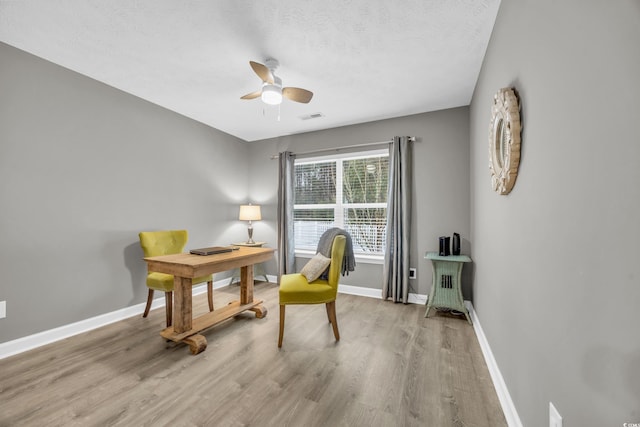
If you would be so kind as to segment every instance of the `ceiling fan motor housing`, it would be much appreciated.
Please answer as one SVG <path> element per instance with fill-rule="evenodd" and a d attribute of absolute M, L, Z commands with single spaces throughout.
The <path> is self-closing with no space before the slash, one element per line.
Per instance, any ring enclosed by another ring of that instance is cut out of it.
<path fill-rule="evenodd" d="M 278 68 L 279 64 L 279 63 L 277 59 L 269 58 L 265 60 L 265 66 L 270 69 L 272 73 Z"/>

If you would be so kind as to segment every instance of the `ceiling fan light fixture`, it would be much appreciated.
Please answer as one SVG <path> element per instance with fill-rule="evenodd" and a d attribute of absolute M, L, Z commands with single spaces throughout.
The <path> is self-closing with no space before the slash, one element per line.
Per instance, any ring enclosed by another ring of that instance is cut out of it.
<path fill-rule="evenodd" d="M 264 103 L 271 105 L 279 105 L 282 101 L 282 88 L 272 84 L 264 84 L 262 91 L 261 98 Z"/>

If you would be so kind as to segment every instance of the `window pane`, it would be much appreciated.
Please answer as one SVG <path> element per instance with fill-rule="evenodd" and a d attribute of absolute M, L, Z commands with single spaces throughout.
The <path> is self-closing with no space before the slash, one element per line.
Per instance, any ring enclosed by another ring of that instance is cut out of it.
<path fill-rule="evenodd" d="M 344 160 L 343 165 L 343 203 L 386 203 L 387 199 L 388 175 L 388 157 L 372 157 L 362 159 Z"/>
<path fill-rule="evenodd" d="M 321 236 L 325 231 L 334 226 L 334 209 L 294 209 L 294 231 L 295 247 L 301 249 L 315 250 L 316 249 Z"/>
<path fill-rule="evenodd" d="M 345 228 L 351 234 L 355 253 L 378 254 L 384 253 L 386 234 L 386 208 L 349 208 L 345 210 Z"/>
<path fill-rule="evenodd" d="M 308 164 L 295 164 L 295 179 L 294 186 L 295 190 L 294 200 L 294 204 L 336 204 L 336 166 L 335 162 L 320 162 Z"/>
<path fill-rule="evenodd" d="M 371 152 L 303 160 L 295 165 L 294 233 L 296 249 L 315 250 L 322 234 L 329 228 L 340 226 L 351 234 L 355 254 L 383 255 L 386 235 L 386 206 L 389 169 L 388 164 L 388 156 L 379 150 Z"/>

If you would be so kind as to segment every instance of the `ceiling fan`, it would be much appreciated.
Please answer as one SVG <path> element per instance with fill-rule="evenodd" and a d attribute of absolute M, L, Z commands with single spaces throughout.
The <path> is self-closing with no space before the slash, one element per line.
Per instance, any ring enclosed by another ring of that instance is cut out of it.
<path fill-rule="evenodd" d="M 296 102 L 307 103 L 312 99 L 313 93 L 305 89 L 293 87 L 282 87 L 282 80 L 275 75 L 275 71 L 279 64 L 277 60 L 273 59 L 267 59 L 265 65 L 252 61 L 249 62 L 252 69 L 263 81 L 262 88 L 259 90 L 245 95 L 240 98 L 245 100 L 254 99 L 260 97 L 265 104 L 274 105 L 279 105 L 282 101 L 283 97 Z"/>

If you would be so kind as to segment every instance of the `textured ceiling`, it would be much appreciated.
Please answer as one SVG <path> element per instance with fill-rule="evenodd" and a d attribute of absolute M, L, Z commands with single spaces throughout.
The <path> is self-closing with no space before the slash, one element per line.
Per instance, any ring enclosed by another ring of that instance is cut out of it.
<path fill-rule="evenodd" d="M 493 0 L 186 0 L 1 0 L 0 5 L 0 41 L 16 47 L 238 137 L 250 141 L 460 106 L 469 104 L 500 2 Z M 315 92 L 310 104 L 300 104 L 285 100 L 281 106 L 278 119 L 278 107 L 267 107 L 259 100 L 239 100 L 240 96 L 259 89 L 262 83 L 249 67 L 249 60 L 264 63 L 267 58 L 276 58 L 280 63 L 277 73 L 285 85 L 305 88 Z M 324 117 L 308 120 L 299 117 L 321 112 Z"/>

